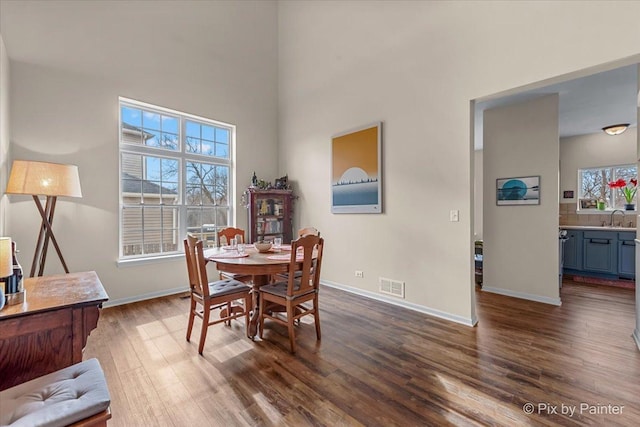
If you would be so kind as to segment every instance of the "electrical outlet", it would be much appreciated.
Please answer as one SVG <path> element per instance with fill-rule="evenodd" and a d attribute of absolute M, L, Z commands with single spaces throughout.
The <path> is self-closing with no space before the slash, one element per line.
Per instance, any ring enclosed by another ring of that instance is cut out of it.
<path fill-rule="evenodd" d="M 357 270 L 355 272 L 355 277 L 359 278 L 363 278 L 363 271 Z"/>
<path fill-rule="evenodd" d="M 459 210 L 450 210 L 450 222 L 458 222 L 459 220 Z"/>

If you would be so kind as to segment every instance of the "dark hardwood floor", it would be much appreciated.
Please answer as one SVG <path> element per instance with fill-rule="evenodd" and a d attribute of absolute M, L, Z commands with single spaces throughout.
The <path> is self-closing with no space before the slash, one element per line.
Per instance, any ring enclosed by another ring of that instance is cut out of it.
<path fill-rule="evenodd" d="M 298 354 L 290 355 L 285 327 L 267 322 L 264 341 L 253 342 L 243 336 L 245 326 L 240 322 L 210 327 L 203 357 L 197 354 L 197 319 L 191 344 L 185 341 L 188 300 L 173 296 L 103 310 L 97 330 L 90 335 L 84 358 L 98 357 L 105 371 L 111 394 L 113 417 L 109 426 L 231 426 L 322 425 L 329 426 L 578 425 L 637 426 L 640 419 L 640 354 L 631 336 L 634 326 L 634 290 L 566 282 L 561 293 L 563 305 L 558 307 L 477 291 L 479 326 L 467 327 L 323 286 L 320 296 L 322 341 L 317 343 L 313 324 L 305 322 L 298 327 Z"/>

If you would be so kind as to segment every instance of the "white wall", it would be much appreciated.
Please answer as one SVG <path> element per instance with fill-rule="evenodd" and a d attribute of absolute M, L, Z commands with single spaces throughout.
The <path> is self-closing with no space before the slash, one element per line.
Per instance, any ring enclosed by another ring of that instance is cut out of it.
<path fill-rule="evenodd" d="M 558 261 L 558 173 L 559 157 L 558 114 L 558 93 L 518 104 L 486 110 L 484 114 L 484 150 L 483 262 L 483 290 L 545 302 L 559 304 Z M 500 178 L 529 176 L 540 175 L 540 205 L 508 206 L 497 206 L 496 201 L 496 180 Z"/>
<path fill-rule="evenodd" d="M 10 130 L 9 121 L 9 93 L 10 89 L 9 64 L 9 60 L 1 34 L 0 37 L 0 236 L 6 236 L 5 232 L 8 213 L 8 198 L 5 194 L 9 168 Z"/>
<path fill-rule="evenodd" d="M 578 191 L 578 169 L 625 164 L 632 164 L 636 162 L 637 140 L 637 127 L 627 129 L 622 135 L 610 136 L 603 132 L 564 138 L 560 138 L 560 203 L 577 202 L 579 196 Z M 574 190 L 574 199 L 566 199 L 562 197 L 565 190 Z"/>
<path fill-rule="evenodd" d="M 237 125 L 237 188 L 240 194 L 250 182 L 252 172 L 270 180 L 277 175 L 277 7 L 274 2 L 46 2 L 24 6 L 19 3 L 3 4 L 3 33 L 11 62 L 12 155 L 14 159 L 44 160 L 79 165 L 83 199 L 59 199 L 53 226 L 70 271 L 96 270 L 113 302 L 188 287 L 184 258 L 157 264 L 117 268 L 118 245 L 118 96 L 123 96 Z M 24 253 L 21 258 L 24 268 L 29 269 L 39 223 L 37 211 L 31 197 L 11 196 L 11 218 L 8 229 Z M 60 263 L 51 248 L 45 274 L 63 272 Z M 30 27 L 29 35 L 13 39 L 19 25 Z M 238 226 L 246 225 L 246 213 L 238 206 Z M 11 43 L 21 47 L 19 55 L 12 56 Z"/>
<path fill-rule="evenodd" d="M 406 301 L 470 320 L 474 317 L 472 243 L 470 100 L 640 53 L 639 2 L 540 2 L 427 2 L 343 1 L 339 2 L 280 2 L 279 7 L 279 101 L 280 169 L 296 179 L 301 197 L 296 206 L 302 211 L 300 222 L 317 226 L 327 241 L 322 276 L 328 281 L 377 294 L 379 275 L 406 281 Z M 330 139 L 332 135 L 377 120 L 384 120 L 384 213 L 380 215 L 335 215 L 330 213 Z M 449 210 L 460 209 L 460 223 L 449 222 Z M 615 7 L 620 21 L 602 20 Z M 364 279 L 354 278 L 355 269 L 364 270 Z"/>
<path fill-rule="evenodd" d="M 475 150 L 473 155 L 474 161 L 474 221 L 473 228 L 474 240 L 483 240 L 483 207 L 484 203 L 483 174 L 483 150 Z"/>

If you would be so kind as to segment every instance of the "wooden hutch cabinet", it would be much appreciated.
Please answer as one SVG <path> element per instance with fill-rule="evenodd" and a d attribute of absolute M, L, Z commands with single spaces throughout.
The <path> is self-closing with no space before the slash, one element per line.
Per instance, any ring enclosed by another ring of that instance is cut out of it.
<path fill-rule="evenodd" d="M 252 243 L 262 240 L 271 241 L 277 237 L 281 237 L 283 242 L 289 243 L 292 239 L 293 190 L 281 190 L 277 189 L 263 190 L 255 188 L 250 188 L 245 191 L 244 195 L 246 202 L 246 206 L 248 210 L 248 242 Z"/>

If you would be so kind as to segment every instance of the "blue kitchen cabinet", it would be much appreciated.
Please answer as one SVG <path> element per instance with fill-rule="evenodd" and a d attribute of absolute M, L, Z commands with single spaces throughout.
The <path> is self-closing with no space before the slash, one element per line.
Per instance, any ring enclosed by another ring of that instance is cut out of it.
<path fill-rule="evenodd" d="M 631 232 L 620 233 L 618 233 L 618 272 L 619 276 L 627 278 L 635 278 L 635 233 Z"/>
<path fill-rule="evenodd" d="M 576 230 L 567 230 L 567 236 L 568 240 L 564 243 L 564 261 L 563 265 L 564 269 L 582 270 L 582 262 L 583 232 Z"/>
<path fill-rule="evenodd" d="M 585 231 L 583 237 L 583 270 L 589 272 L 593 272 L 609 274 L 617 274 L 618 267 L 617 256 L 617 232 Z"/>

